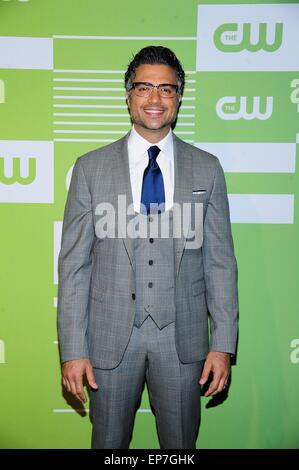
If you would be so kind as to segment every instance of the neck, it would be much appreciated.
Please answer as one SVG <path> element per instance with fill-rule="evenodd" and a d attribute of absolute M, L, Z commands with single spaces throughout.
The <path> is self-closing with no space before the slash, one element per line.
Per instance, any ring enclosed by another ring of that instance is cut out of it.
<path fill-rule="evenodd" d="M 138 125 L 134 124 L 134 127 L 137 133 L 142 137 L 149 142 L 153 144 L 155 144 L 162 140 L 169 133 L 170 127 L 170 126 L 160 129 L 157 130 L 147 129 Z"/>

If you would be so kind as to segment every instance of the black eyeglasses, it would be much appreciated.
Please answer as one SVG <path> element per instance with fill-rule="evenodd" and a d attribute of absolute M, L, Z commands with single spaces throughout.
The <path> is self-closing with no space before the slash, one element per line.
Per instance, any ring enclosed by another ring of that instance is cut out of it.
<path fill-rule="evenodd" d="M 135 89 L 134 90 L 137 96 L 144 97 L 149 97 L 151 94 L 154 88 L 157 88 L 158 92 L 162 98 L 174 98 L 177 94 L 179 88 L 178 85 L 172 84 L 164 84 L 154 85 L 150 83 L 146 82 L 133 82 L 132 85 L 131 89 Z"/>

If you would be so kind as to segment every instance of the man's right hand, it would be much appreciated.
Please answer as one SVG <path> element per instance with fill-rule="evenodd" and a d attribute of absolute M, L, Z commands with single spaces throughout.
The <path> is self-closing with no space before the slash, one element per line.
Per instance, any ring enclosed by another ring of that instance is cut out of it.
<path fill-rule="evenodd" d="M 78 359 L 67 361 L 62 364 L 62 382 L 67 391 L 71 393 L 84 404 L 86 401 L 86 396 L 84 392 L 83 385 L 83 378 L 85 374 L 87 379 L 89 386 L 94 389 L 98 389 L 95 379 L 92 366 L 88 358 L 81 358 L 83 359 Z"/>

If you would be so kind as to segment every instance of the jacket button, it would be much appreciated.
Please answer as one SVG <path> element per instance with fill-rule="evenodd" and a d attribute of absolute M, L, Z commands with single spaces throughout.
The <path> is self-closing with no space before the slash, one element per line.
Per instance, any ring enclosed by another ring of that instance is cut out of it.
<path fill-rule="evenodd" d="M 148 285 L 149 288 L 152 288 L 153 286 L 153 282 L 149 282 Z"/>
<path fill-rule="evenodd" d="M 154 242 L 154 239 L 153 238 L 149 238 L 149 242 L 152 243 Z"/>
<path fill-rule="evenodd" d="M 136 298 L 136 297 L 135 293 L 132 293 L 132 300 L 135 300 Z"/>

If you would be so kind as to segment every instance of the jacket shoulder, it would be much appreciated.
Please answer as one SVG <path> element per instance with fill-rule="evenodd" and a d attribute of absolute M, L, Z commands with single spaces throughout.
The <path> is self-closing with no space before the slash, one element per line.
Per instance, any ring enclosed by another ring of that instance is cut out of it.
<path fill-rule="evenodd" d="M 108 145 L 98 148 L 87 153 L 77 158 L 77 162 L 83 167 L 83 170 L 91 170 L 99 166 L 99 165 L 109 163 L 115 154 L 119 154 L 126 140 L 126 136 Z"/>
<path fill-rule="evenodd" d="M 197 166 L 198 165 L 202 167 L 203 166 L 210 169 L 215 171 L 215 167 L 219 165 L 221 166 L 218 157 L 192 144 L 186 142 L 182 140 L 175 136 L 175 141 L 179 151 L 181 153 L 185 156 L 187 155 L 193 159 L 193 164 Z"/>

